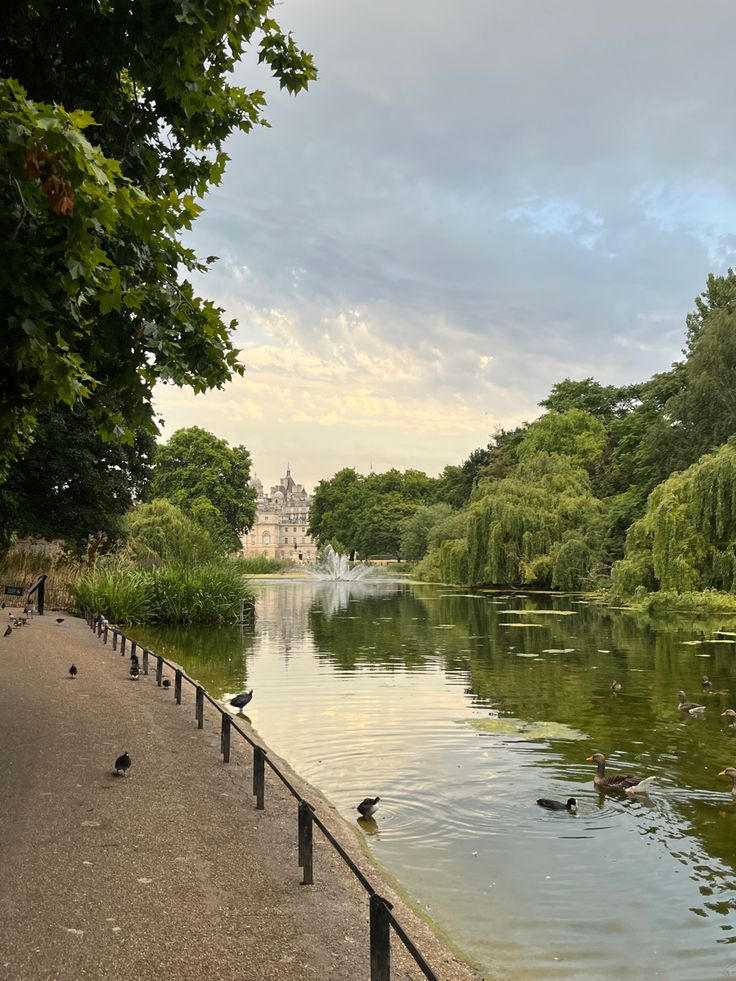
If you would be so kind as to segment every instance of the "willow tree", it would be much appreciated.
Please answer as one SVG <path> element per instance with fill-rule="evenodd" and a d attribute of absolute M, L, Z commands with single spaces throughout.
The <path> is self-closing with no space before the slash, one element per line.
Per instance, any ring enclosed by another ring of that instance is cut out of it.
<path fill-rule="evenodd" d="M 715 452 L 704 456 L 685 471 L 676 473 L 657 486 L 649 497 L 645 514 L 628 530 L 625 557 L 613 568 L 613 587 L 621 594 L 630 594 L 638 588 L 681 592 L 713 588 L 736 593 L 736 440 L 730 440 Z"/>
<path fill-rule="evenodd" d="M 440 548 L 439 567 L 445 581 L 466 583 L 470 585 L 505 584 L 525 584 L 570 590 L 580 588 L 598 561 L 603 528 L 603 503 L 592 495 L 588 474 L 568 458 L 555 454 L 540 453 L 524 458 L 508 478 L 479 486 L 479 498 L 470 507 L 466 539 L 444 542 Z"/>

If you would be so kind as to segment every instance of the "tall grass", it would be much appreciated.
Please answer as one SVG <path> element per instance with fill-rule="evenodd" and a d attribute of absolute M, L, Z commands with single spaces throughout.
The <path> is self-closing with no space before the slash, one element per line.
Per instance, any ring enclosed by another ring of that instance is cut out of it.
<path fill-rule="evenodd" d="M 164 623 L 177 624 L 234 622 L 240 615 L 242 602 L 248 610 L 252 609 L 253 595 L 236 563 L 228 560 L 205 564 L 111 570 L 98 567 L 86 575 L 75 589 L 76 602 L 80 609 L 89 608 L 102 614 L 115 623 Z"/>
<path fill-rule="evenodd" d="M 257 575 L 272 574 L 282 572 L 294 568 L 295 563 L 288 559 L 272 559 L 262 555 L 260 556 L 239 556 L 234 559 L 242 573 L 248 575 Z"/>

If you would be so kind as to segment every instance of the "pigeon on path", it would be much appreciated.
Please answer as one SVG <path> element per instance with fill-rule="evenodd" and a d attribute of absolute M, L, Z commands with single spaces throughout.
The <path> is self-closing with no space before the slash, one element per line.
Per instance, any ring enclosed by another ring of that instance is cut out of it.
<path fill-rule="evenodd" d="M 171 682 L 169 678 L 164 678 L 162 681 L 162 687 L 167 689 L 170 688 Z"/>
<path fill-rule="evenodd" d="M 126 751 L 115 760 L 115 771 L 116 775 L 125 775 L 126 772 L 132 764 L 132 760 L 127 751 Z"/>
<path fill-rule="evenodd" d="M 5 631 L 3 636 L 6 637 L 12 634 L 12 627 L 8 624 Z"/>
<path fill-rule="evenodd" d="M 63 623 L 65 618 L 61 617 L 62 618 L 56 618 L 56 622 L 60 624 L 61 623 Z"/>
<path fill-rule="evenodd" d="M 69 674 L 72 679 L 76 677 L 78 670 L 75 664 L 72 664 L 69 668 Z"/>
<path fill-rule="evenodd" d="M 131 679 L 136 680 L 139 678 L 140 671 L 139 666 L 137 660 L 135 662 L 131 663 L 130 668 L 130 673 Z"/>

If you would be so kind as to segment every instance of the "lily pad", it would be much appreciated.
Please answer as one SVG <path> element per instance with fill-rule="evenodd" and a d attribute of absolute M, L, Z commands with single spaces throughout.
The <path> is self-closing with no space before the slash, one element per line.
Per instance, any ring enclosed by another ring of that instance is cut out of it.
<path fill-rule="evenodd" d="M 523 720 L 505 717 L 505 718 L 473 719 L 465 721 L 475 730 L 499 735 L 516 735 L 525 740 L 535 739 L 581 740 L 588 739 L 587 735 L 565 724 L 551 721 L 537 721 L 527 722 Z"/>
<path fill-rule="evenodd" d="M 499 626 L 518 628 L 538 628 L 542 629 L 546 626 L 542 624 L 532 623 L 511 623 L 505 622 L 503 623 L 499 623 Z"/>
<path fill-rule="evenodd" d="M 546 649 L 541 653 L 556 654 L 564 654 L 573 653 L 576 649 Z"/>
<path fill-rule="evenodd" d="M 562 616 L 579 615 L 577 611 L 565 610 L 542 610 L 510 609 L 508 610 L 498 611 L 502 614 L 511 614 L 523 616 Z"/>

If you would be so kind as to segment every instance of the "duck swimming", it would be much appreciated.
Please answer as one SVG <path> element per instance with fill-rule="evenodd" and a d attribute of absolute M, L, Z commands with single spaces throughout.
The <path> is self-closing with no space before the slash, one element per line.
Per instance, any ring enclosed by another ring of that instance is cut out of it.
<path fill-rule="evenodd" d="M 551 799 L 537 799 L 536 803 L 541 807 L 551 810 L 558 811 L 564 811 L 573 812 L 577 811 L 577 802 L 575 797 L 569 797 L 566 803 Z"/>
<path fill-rule="evenodd" d="M 728 727 L 736 729 L 736 712 L 732 709 L 728 709 L 721 713 L 721 717 L 727 717 L 731 719 Z"/>
<path fill-rule="evenodd" d="M 362 818 L 371 818 L 377 809 L 381 797 L 377 797 L 373 798 L 366 798 L 357 805 L 357 809 Z"/>
<path fill-rule="evenodd" d="M 619 693 L 622 689 L 622 683 L 614 679 L 610 687 L 611 691 L 615 693 Z"/>
<path fill-rule="evenodd" d="M 640 783 L 641 778 L 634 774 L 619 774 L 606 777 L 605 772 L 606 759 L 600 752 L 586 758 L 586 761 L 597 763 L 597 770 L 594 780 L 595 786 L 603 790 L 625 790 L 629 787 L 634 786 Z"/>
<path fill-rule="evenodd" d="M 725 776 L 730 778 L 732 782 L 731 795 L 736 799 L 736 768 L 732 767 L 727 767 L 727 768 L 719 772 L 718 776 Z"/>
<path fill-rule="evenodd" d="M 705 706 L 701 704 L 687 701 L 687 697 L 684 691 L 680 690 L 678 693 L 679 699 L 678 708 L 680 711 L 687 712 L 692 715 L 705 711 Z"/>

